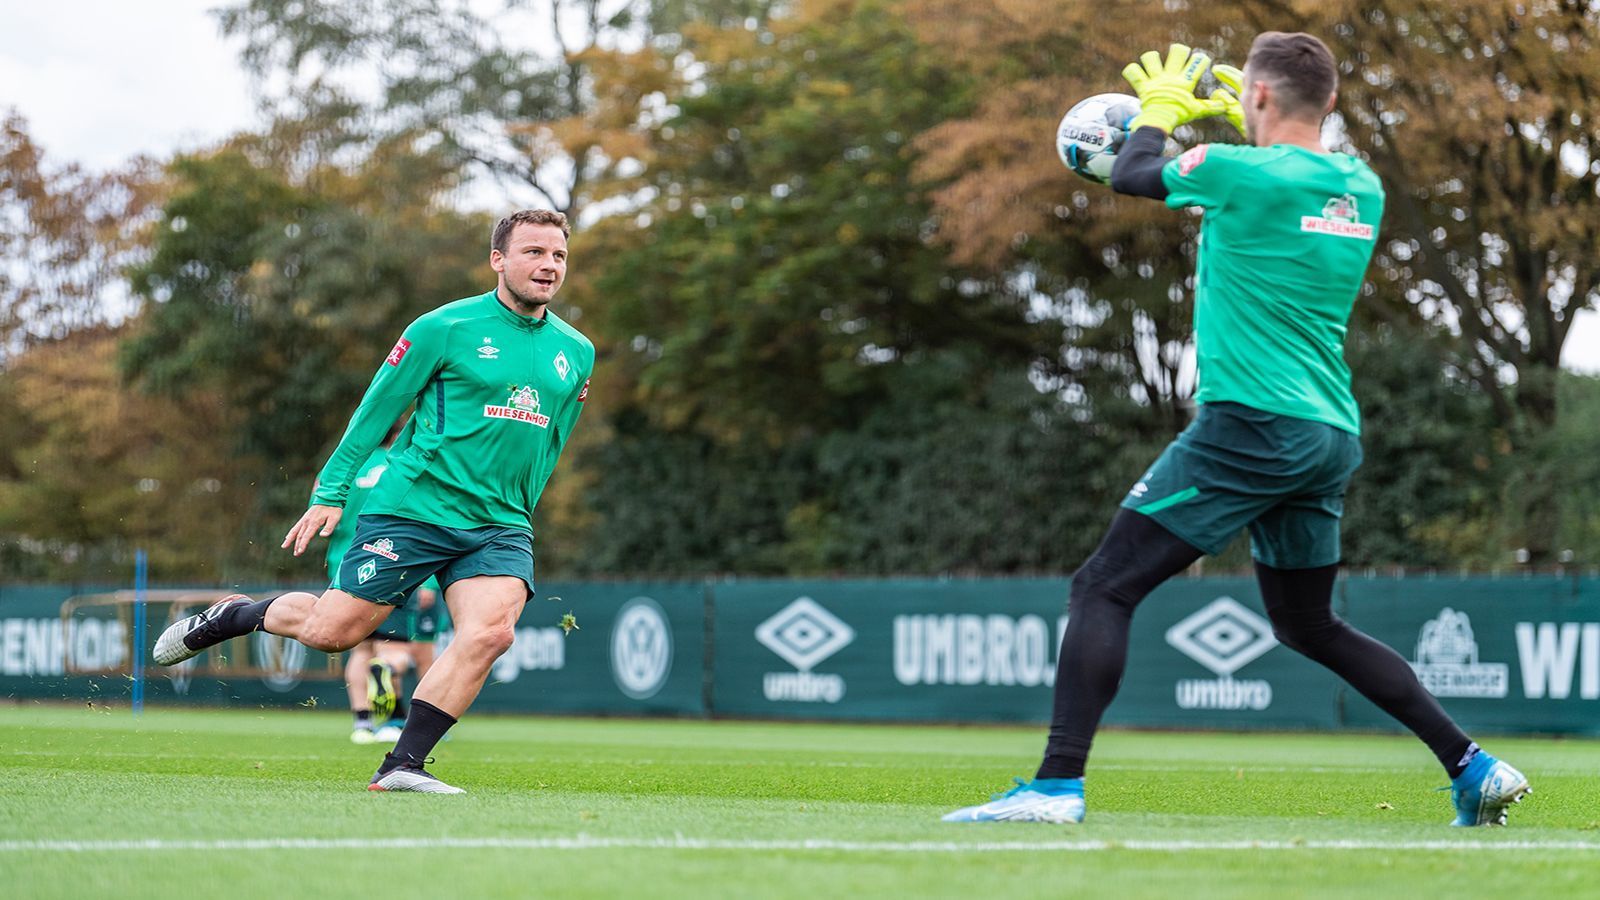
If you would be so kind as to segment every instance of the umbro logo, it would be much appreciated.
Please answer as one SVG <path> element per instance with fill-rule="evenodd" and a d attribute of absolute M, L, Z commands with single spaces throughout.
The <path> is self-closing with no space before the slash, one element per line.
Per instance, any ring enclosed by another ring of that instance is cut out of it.
<path fill-rule="evenodd" d="M 1278 645 L 1270 623 L 1230 597 L 1219 597 L 1169 629 L 1165 637 L 1169 644 L 1220 676 L 1226 677 Z"/>
<path fill-rule="evenodd" d="M 499 353 L 499 348 L 492 345 L 492 339 L 486 336 L 483 340 L 483 346 L 478 347 L 478 355 L 480 359 L 493 360 L 497 358 Z"/>

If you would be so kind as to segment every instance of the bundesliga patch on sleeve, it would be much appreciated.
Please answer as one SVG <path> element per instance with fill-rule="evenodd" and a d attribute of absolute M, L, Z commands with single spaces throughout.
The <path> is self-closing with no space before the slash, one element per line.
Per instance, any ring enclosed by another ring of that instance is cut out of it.
<path fill-rule="evenodd" d="M 586 379 L 582 388 L 576 398 L 577 402 L 585 402 L 589 391 L 590 380 Z"/>
<path fill-rule="evenodd" d="M 411 346 L 411 341 L 401 337 L 386 358 L 387 365 L 394 366 L 398 366 L 401 362 Z"/>
<path fill-rule="evenodd" d="M 1178 171 L 1180 176 L 1187 176 L 1196 168 L 1205 161 L 1209 144 L 1200 144 L 1186 151 L 1178 158 Z"/>

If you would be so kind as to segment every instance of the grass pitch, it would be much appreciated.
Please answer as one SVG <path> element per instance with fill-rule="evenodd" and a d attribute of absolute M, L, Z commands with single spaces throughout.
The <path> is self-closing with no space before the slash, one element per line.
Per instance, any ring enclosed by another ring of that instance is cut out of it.
<path fill-rule="evenodd" d="M 1600 743 L 1498 738 L 1487 746 L 1528 774 L 1536 790 L 1502 829 L 1452 830 L 1443 777 L 1423 747 L 1406 737 L 1106 732 L 1098 741 L 1089 782 L 1089 818 L 1081 826 L 943 824 L 938 815 L 1007 787 L 1010 775 L 1029 775 L 1043 746 L 1043 729 L 865 726 L 722 722 L 468 718 L 436 752 L 436 773 L 471 792 L 465 796 L 373 794 L 363 790 L 382 749 L 349 744 L 346 716 L 306 711 L 152 711 L 137 720 L 125 710 L 0 706 L 0 882 L 7 897 L 843 897 L 1219 897 L 1591 895 L 1600 879 Z"/>

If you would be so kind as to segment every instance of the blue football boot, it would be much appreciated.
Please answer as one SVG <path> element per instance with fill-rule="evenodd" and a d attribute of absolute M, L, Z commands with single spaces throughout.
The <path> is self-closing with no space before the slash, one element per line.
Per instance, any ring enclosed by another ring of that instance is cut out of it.
<path fill-rule="evenodd" d="M 994 796 L 989 803 L 960 809 L 941 817 L 944 822 L 988 822 L 1007 821 L 1070 824 L 1080 823 L 1085 815 L 1085 805 L 1083 779 L 1040 779 L 1030 782 L 1015 777 L 1016 786 L 1007 792 Z"/>
<path fill-rule="evenodd" d="M 1458 827 L 1506 824 L 1508 806 L 1519 802 L 1532 791 L 1529 782 L 1522 773 L 1487 753 L 1481 751 L 1474 756 L 1460 776 L 1453 780 L 1450 787 L 1452 801 L 1457 814 L 1452 825 Z"/>

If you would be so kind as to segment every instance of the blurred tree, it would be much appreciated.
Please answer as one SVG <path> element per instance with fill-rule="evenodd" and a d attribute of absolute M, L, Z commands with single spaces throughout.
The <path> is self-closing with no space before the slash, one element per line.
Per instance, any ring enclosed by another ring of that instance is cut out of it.
<path fill-rule="evenodd" d="M 261 86 L 266 105 L 285 120 L 323 119 L 340 123 L 354 143 L 406 137 L 477 174 L 487 174 L 516 196 L 576 216 L 584 204 L 587 183 L 630 164 L 626 155 L 588 138 L 588 130 L 573 127 L 597 105 L 592 63 L 618 47 L 638 48 L 655 39 L 671 45 L 678 29 L 695 22 L 721 24 L 765 21 L 779 0 L 511 0 L 490 6 L 457 0 L 400 0 L 376 6 L 363 0 L 244 0 L 217 12 L 224 34 L 244 40 L 243 60 Z"/>
<path fill-rule="evenodd" d="M 1354 332 L 1346 349 L 1362 411 L 1364 462 L 1349 490 L 1344 531 L 1345 561 L 1354 566 L 1398 565 L 1423 568 L 1490 567 L 1510 562 L 1503 545 L 1513 528 L 1500 511 L 1508 500 L 1509 446 L 1504 430 L 1496 426 L 1491 402 L 1477 384 L 1439 366 L 1441 336 L 1422 333 L 1416 326 L 1376 324 Z"/>
<path fill-rule="evenodd" d="M 12 110 L 0 116 L 0 260 L 0 370 L 9 355 L 84 328 L 120 320 L 132 310 L 120 283 L 121 269 L 140 258 L 142 236 L 159 204 L 161 180 L 150 160 L 136 159 L 120 170 L 102 174 L 87 173 L 72 165 L 53 170 L 28 133 L 26 120 Z"/>
<path fill-rule="evenodd" d="M 221 578 L 225 560 L 237 553 L 238 509 L 252 492 L 240 475 L 243 465 L 217 436 L 243 417 L 214 391 L 192 391 L 177 399 L 151 396 L 130 387 L 117 367 L 117 345 L 123 330 L 98 326 L 78 329 L 60 339 L 38 343 L 14 357 L 0 379 L 0 413 L 8 424 L 6 441 L 0 447 L 0 576 L 60 579 L 125 579 L 136 547 L 149 550 L 153 577 L 212 580 Z"/>
<path fill-rule="evenodd" d="M 693 78 L 675 82 L 662 101 L 670 112 L 646 124 L 643 174 L 611 183 L 610 198 L 632 199 L 627 213 L 602 222 L 592 236 L 606 255 L 603 273 L 583 283 L 583 301 L 598 329 L 618 343 L 610 363 L 637 374 L 636 405 L 669 427 L 691 425 L 713 435 L 754 435 L 771 439 L 851 427 L 880 400 L 883 372 L 946 346 L 981 346 L 994 367 L 1028 364 L 1039 344 L 1021 295 L 1005 283 L 951 263 L 948 251 L 925 240 L 934 226 L 923 186 L 914 179 L 908 137 L 949 115 L 962 100 L 964 84 L 949 80 L 882 3 L 814 2 L 766 30 L 689 28 L 686 47 L 694 53 Z M 658 65 L 640 59 L 617 77 L 657 80 Z"/>

